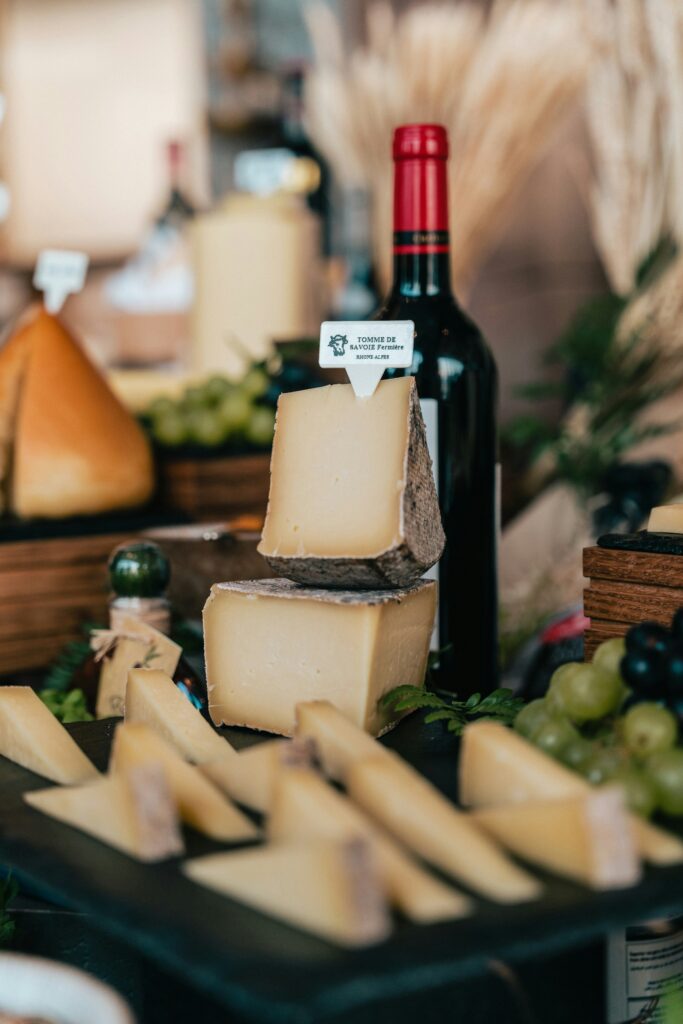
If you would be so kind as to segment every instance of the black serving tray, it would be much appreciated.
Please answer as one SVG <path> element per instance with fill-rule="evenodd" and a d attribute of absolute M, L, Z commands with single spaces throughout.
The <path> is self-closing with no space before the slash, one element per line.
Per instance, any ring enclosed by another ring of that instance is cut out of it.
<path fill-rule="evenodd" d="M 477 900 L 476 914 L 466 920 L 429 926 L 398 922 L 394 935 L 382 945 L 360 951 L 341 950 L 197 886 L 182 876 L 175 861 L 145 866 L 26 806 L 22 793 L 45 786 L 45 781 L 0 757 L 0 862 L 14 873 L 24 891 L 90 915 L 93 923 L 224 1005 L 233 1019 L 300 1024 L 387 1009 L 387 1004 L 418 995 L 426 1014 L 447 985 L 484 972 L 491 958 L 529 960 L 580 945 L 615 928 L 643 920 L 683 914 L 683 868 L 649 869 L 643 882 L 632 890 L 595 895 L 570 884 L 547 877 L 545 898 L 525 906 L 504 907 Z M 456 792 L 456 741 L 438 727 L 425 727 L 419 715 L 413 715 L 384 740 L 410 760 L 451 798 Z M 70 726 L 76 740 L 101 769 L 106 766 L 115 720 Z M 187 855 L 194 856 L 223 847 L 187 830 Z M 223 730 L 236 746 L 248 745 L 261 737 L 243 730 Z M 381 1020 L 399 1020 L 394 1012 Z"/>

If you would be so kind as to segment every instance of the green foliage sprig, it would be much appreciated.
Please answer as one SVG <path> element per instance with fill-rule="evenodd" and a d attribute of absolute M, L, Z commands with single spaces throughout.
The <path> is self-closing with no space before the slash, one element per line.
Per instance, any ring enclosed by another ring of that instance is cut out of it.
<path fill-rule="evenodd" d="M 479 718 L 487 718 L 511 725 L 517 713 L 524 706 L 524 701 L 514 696 L 509 688 L 500 688 L 485 696 L 477 692 L 464 701 L 458 701 L 457 695 L 441 691 L 430 691 L 414 686 L 403 685 L 395 688 L 381 698 L 381 705 L 390 708 L 397 712 L 430 709 L 425 718 L 425 723 L 429 724 L 439 721 L 444 721 L 449 732 L 459 736 L 469 721 Z"/>
<path fill-rule="evenodd" d="M 74 689 L 67 691 L 44 688 L 38 692 L 38 696 L 59 721 L 65 724 L 83 721 L 91 721 L 95 718 L 88 710 L 86 698 L 82 689 Z"/>

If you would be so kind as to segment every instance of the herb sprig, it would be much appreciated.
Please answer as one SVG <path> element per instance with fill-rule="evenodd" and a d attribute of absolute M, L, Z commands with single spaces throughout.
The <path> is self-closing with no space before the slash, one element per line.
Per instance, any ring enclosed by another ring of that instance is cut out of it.
<path fill-rule="evenodd" d="M 524 705 L 524 700 L 514 696 L 509 688 L 499 688 L 482 697 L 481 693 L 475 693 L 464 701 L 457 700 L 457 695 L 438 690 L 430 691 L 415 686 L 403 685 L 395 688 L 383 696 L 380 702 L 382 706 L 392 708 L 397 712 L 421 709 L 430 709 L 424 720 L 428 724 L 439 721 L 444 721 L 449 732 L 459 736 L 469 721 L 478 718 L 488 718 L 509 725 Z"/>

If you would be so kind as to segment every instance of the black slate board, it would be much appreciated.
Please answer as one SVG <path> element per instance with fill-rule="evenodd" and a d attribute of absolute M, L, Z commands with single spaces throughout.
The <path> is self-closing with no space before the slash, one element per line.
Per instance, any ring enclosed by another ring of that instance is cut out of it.
<path fill-rule="evenodd" d="M 665 555 L 683 556 L 683 538 L 680 534 L 650 533 L 646 529 L 636 533 L 628 534 L 606 534 L 598 538 L 597 545 L 604 548 Z"/>
<path fill-rule="evenodd" d="M 424 1008 L 446 985 L 483 971 L 491 958 L 530 959 L 578 945 L 615 927 L 642 920 L 683 913 L 683 868 L 649 870 L 643 884 L 626 892 L 595 895 L 550 878 L 544 899 L 521 907 L 503 907 L 478 901 L 476 914 L 467 920 L 424 927 L 399 922 L 392 938 L 380 946 L 356 952 L 340 950 L 194 885 L 179 873 L 176 861 L 147 867 L 29 808 L 21 799 L 22 792 L 44 786 L 45 781 L 0 757 L 0 863 L 12 869 L 24 889 L 57 904 L 89 913 L 94 923 L 221 1002 L 242 1019 L 307 1024 L 420 992 Z M 456 787 L 456 757 L 454 740 L 438 728 L 425 728 L 418 716 L 412 716 L 387 737 L 387 743 L 407 757 L 452 798 Z M 70 726 L 74 737 L 100 768 L 106 767 L 114 720 Z M 219 848 L 217 844 L 187 831 L 187 854 L 193 856 Z M 256 741 L 258 736 L 241 730 L 224 730 L 237 747 Z"/>

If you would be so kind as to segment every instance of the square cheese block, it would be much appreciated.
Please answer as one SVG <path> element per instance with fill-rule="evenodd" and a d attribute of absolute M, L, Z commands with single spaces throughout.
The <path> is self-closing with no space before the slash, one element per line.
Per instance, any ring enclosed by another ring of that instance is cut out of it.
<path fill-rule="evenodd" d="M 404 587 L 421 577 L 441 556 L 445 542 L 432 467 L 414 377 L 383 380 L 370 398 L 357 398 L 351 385 L 334 385 L 280 396 L 271 466 L 271 480 L 268 510 L 259 550 L 275 573 L 304 584 L 340 588 Z"/>
<path fill-rule="evenodd" d="M 651 511 L 648 524 L 648 532 L 655 533 L 683 534 L 683 503 L 677 503 L 664 506 L 655 507 Z"/>
<path fill-rule="evenodd" d="M 354 592 L 306 588 L 285 580 L 262 580 L 215 584 L 204 610 L 205 655 L 210 714 L 214 723 L 244 726 L 284 735 L 294 734 L 296 705 L 302 701 L 329 700 L 351 720 L 376 736 L 396 721 L 395 713 L 378 706 L 379 699 L 392 688 L 404 684 L 420 686 L 424 683 L 436 605 L 436 583 L 424 580 L 402 590 Z"/>

